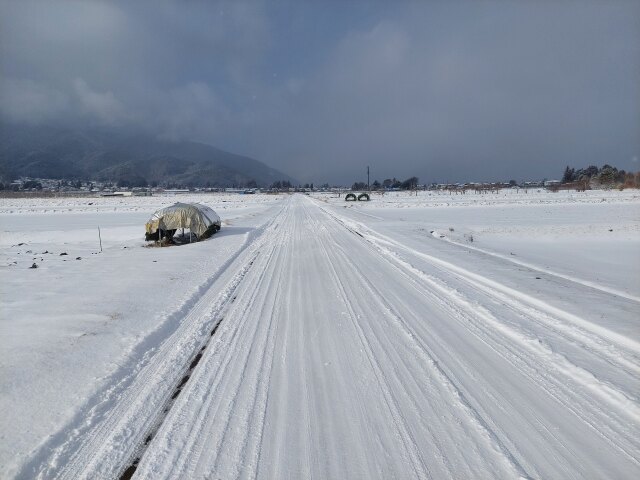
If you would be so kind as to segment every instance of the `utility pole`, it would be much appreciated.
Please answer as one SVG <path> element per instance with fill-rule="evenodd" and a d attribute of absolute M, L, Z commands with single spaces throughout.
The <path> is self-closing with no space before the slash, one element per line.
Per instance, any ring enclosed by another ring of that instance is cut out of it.
<path fill-rule="evenodd" d="M 370 185 L 369 166 L 367 166 L 367 189 L 370 193 Z"/>

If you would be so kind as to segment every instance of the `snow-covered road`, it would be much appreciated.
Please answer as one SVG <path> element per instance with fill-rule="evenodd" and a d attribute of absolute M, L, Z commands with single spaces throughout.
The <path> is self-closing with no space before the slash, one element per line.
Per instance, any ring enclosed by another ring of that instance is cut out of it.
<path fill-rule="evenodd" d="M 384 229 L 384 222 L 357 216 L 307 196 L 293 195 L 281 206 L 202 294 L 174 334 L 164 342 L 135 378 L 82 434 L 60 440 L 46 463 L 23 468 L 22 477 L 114 478 L 126 471 L 136 478 L 518 478 L 640 478 L 640 346 L 635 318 L 640 306 L 637 296 L 522 265 L 429 235 L 420 239 Z M 574 300 L 590 298 L 589 306 Z"/>

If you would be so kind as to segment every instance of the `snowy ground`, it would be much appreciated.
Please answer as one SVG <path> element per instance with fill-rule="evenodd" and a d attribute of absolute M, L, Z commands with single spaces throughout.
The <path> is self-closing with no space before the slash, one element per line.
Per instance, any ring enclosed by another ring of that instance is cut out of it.
<path fill-rule="evenodd" d="M 640 192 L 546 192 L 531 191 L 481 195 L 401 194 L 374 195 L 370 203 L 349 203 L 328 194 L 282 196 L 214 195 L 206 197 L 0 200 L 0 276 L 1 314 L 0 476 L 24 478 L 115 478 L 127 470 L 138 478 L 554 478 L 634 478 L 640 475 Z M 163 249 L 142 247 L 143 222 L 155 209 L 176 201 L 200 201 L 213 207 L 223 219 L 223 231 L 204 243 Z M 101 227 L 104 252 L 99 253 L 97 226 Z"/>

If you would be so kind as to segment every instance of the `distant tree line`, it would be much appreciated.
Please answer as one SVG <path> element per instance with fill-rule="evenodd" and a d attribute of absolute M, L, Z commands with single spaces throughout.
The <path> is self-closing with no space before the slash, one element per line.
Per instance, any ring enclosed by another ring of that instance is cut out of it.
<path fill-rule="evenodd" d="M 594 182 L 601 185 L 608 186 L 620 186 L 628 188 L 640 188 L 640 172 L 633 173 L 620 170 L 607 164 L 599 168 L 592 165 L 585 168 L 576 169 L 568 166 L 564 170 L 561 182 L 564 184 L 576 182 Z"/>
<path fill-rule="evenodd" d="M 413 176 L 403 181 L 398 181 L 395 177 L 391 179 L 386 179 L 381 183 L 377 180 L 370 184 L 370 189 L 375 191 L 380 190 L 389 190 L 393 189 L 408 190 L 416 189 L 419 181 L 418 177 Z M 351 188 L 353 190 L 363 190 L 367 189 L 367 184 L 364 182 L 354 182 Z"/>
<path fill-rule="evenodd" d="M 292 188 L 293 186 L 290 181 L 284 180 L 281 180 L 273 182 L 270 188 L 276 190 L 280 190 Z"/>

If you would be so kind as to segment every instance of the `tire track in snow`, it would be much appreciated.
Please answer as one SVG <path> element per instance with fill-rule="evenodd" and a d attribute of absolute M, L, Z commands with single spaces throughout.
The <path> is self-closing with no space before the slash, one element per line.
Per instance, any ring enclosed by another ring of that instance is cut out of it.
<path fill-rule="evenodd" d="M 466 310 L 477 316 L 481 316 L 485 322 L 492 325 L 495 330 L 501 330 L 504 335 L 535 352 L 539 358 L 551 356 L 558 367 L 564 367 L 565 373 L 572 378 L 581 380 L 583 384 L 614 406 L 631 414 L 634 420 L 640 419 L 640 409 L 636 398 L 632 398 L 612 385 L 606 383 L 594 377 L 591 373 L 572 363 L 564 356 L 551 350 L 535 338 L 521 332 L 516 332 L 513 327 L 501 322 L 484 307 L 475 305 L 463 298 L 458 291 L 447 290 L 446 285 L 441 285 L 440 290 L 453 298 L 458 298 L 458 304 L 462 304 Z M 566 337 L 576 337 L 575 329 L 568 328 L 557 319 L 547 313 L 525 304 L 499 290 L 476 282 L 475 274 L 470 278 L 455 270 L 450 272 L 470 287 L 480 291 L 506 306 L 515 313 L 531 323 L 537 323 Z M 631 376 L 640 374 L 640 366 L 620 352 L 611 351 L 610 343 L 604 342 L 596 338 L 580 336 L 582 342 L 592 347 L 592 352 L 599 355 L 608 361 L 630 371 Z M 395 258 L 404 268 L 435 285 L 435 279 L 400 258 Z M 381 249 L 384 254 L 394 256 L 393 251 Z M 399 244 L 400 248 L 409 249 Z"/>
<path fill-rule="evenodd" d="M 376 237 L 365 227 L 367 233 L 363 237 L 391 262 L 419 281 L 414 283 L 420 293 L 431 296 L 442 305 L 453 313 L 454 318 L 464 318 L 463 326 L 475 325 L 475 329 L 472 333 L 481 337 L 484 342 L 537 383 L 545 389 L 546 393 L 557 400 L 633 463 L 638 465 L 638 445 L 634 438 L 635 427 L 626 425 L 629 417 L 637 425 L 639 405 L 614 387 L 599 381 L 596 377 L 571 363 L 567 358 L 546 349 L 533 339 L 527 338 L 506 326 L 484 308 L 470 303 L 459 293 L 401 259 L 398 255 L 380 244 L 390 245 L 414 251 L 381 235 L 383 242 L 378 242 Z M 562 380 L 567 378 L 576 381 L 608 403 L 607 407 L 593 405 L 592 398 L 581 393 L 575 392 Z M 512 301 L 509 306 L 517 313 L 532 321 L 547 314 Z M 543 372 L 556 372 L 556 378 L 541 375 L 539 366 L 540 360 L 547 364 Z M 490 337 L 497 338 L 496 335 L 505 337 L 503 341 L 496 340 L 488 341 Z M 472 287 L 478 287 L 475 282 L 462 278 Z M 339 222 L 343 223 L 338 217 L 326 212 Z M 487 294 L 496 293 L 485 289 L 481 290 Z M 507 301 L 502 295 L 498 300 Z M 425 281 L 431 288 L 425 289 Z M 437 267 L 442 263 L 437 259 Z M 452 273 L 460 273 L 458 268 Z M 593 423 L 594 419 L 598 419 L 599 423 Z M 515 341 L 515 347 L 509 347 Z"/>
<path fill-rule="evenodd" d="M 557 400 L 568 411 L 572 413 L 636 465 L 640 465 L 638 458 L 639 446 L 635 439 L 634 427 L 628 428 L 629 419 L 637 425 L 639 405 L 620 390 L 603 382 L 589 372 L 573 364 L 564 356 L 553 351 L 533 338 L 528 338 L 512 330 L 481 306 L 470 303 L 458 292 L 439 285 L 442 295 L 433 295 L 445 308 L 449 309 L 460 319 L 464 319 L 467 328 L 474 326 L 470 331 L 481 339 L 508 362 L 517 367 L 521 373 L 536 383 L 548 396 Z M 573 380 L 605 401 L 607 405 L 599 405 L 592 402 L 592 398 L 574 389 L 571 383 L 566 383 L 567 379 Z M 541 360 L 546 360 L 546 367 L 540 368 Z M 496 332 L 503 340 L 489 340 L 496 338 Z M 554 371 L 556 377 L 547 374 Z M 436 284 L 430 284 L 438 288 Z"/>
<path fill-rule="evenodd" d="M 162 412 L 146 436 L 144 442 L 135 449 L 135 458 L 131 460 L 119 477 L 119 480 L 130 480 L 136 471 L 141 458 L 163 422 L 166 418 L 177 398 L 188 383 L 195 369 L 199 363 L 211 341 L 224 319 L 225 311 L 237 298 L 234 294 L 237 289 L 238 285 L 236 284 L 234 289 L 231 293 L 230 298 L 223 307 L 219 317 L 213 326 L 208 337 L 189 363 L 188 367 L 180 381 L 173 391 Z M 243 277 L 247 274 L 260 252 L 248 263 L 246 270 L 243 270 Z"/>
<path fill-rule="evenodd" d="M 465 415 L 476 425 L 478 434 L 492 445 L 491 449 L 505 461 L 507 468 L 512 476 L 525 476 L 525 471 L 480 414 L 473 407 L 451 377 L 443 370 L 441 363 L 430 349 L 399 315 L 394 313 L 394 309 L 384 300 L 385 296 L 367 277 L 345 251 L 339 245 L 338 241 L 334 241 L 333 257 L 337 255 L 341 258 L 329 262 L 333 265 L 346 265 L 342 272 L 351 271 L 355 273 L 349 277 L 350 283 L 343 282 L 338 272 L 334 271 L 336 279 L 344 293 L 343 300 L 352 311 L 354 300 L 362 295 L 362 291 L 367 292 L 366 298 L 376 304 L 381 311 L 386 311 L 392 317 L 393 321 L 402 331 L 406 340 L 417 347 L 422 357 L 422 364 L 428 366 L 431 373 L 438 381 L 452 401 L 460 406 Z M 394 348 L 393 344 L 378 336 L 373 327 L 369 326 L 367 329 L 376 341 L 376 351 L 386 352 L 388 348 Z M 410 375 L 403 375 L 404 381 L 415 380 L 415 385 L 422 395 L 423 400 L 431 397 L 434 393 L 429 391 L 416 379 L 420 377 Z M 353 313 L 352 318 L 363 337 L 367 338 L 364 329 L 367 321 L 359 322 L 357 318 L 367 318 L 367 316 Z M 441 458 L 449 476 L 455 478 L 456 474 L 443 451 Z M 410 373 L 409 364 L 404 362 L 405 357 L 401 351 L 394 356 L 398 362 L 402 362 Z M 449 432 L 445 428 L 432 437 L 437 447 L 439 442 L 437 435 L 447 437 Z M 419 406 L 414 397 L 408 396 L 415 411 L 419 411 Z M 395 365 L 388 352 L 386 365 Z M 467 475 L 478 474 L 478 471 L 468 470 Z M 393 391 L 386 383 L 387 391 Z M 325 248 L 327 258 L 331 257 Z M 380 368 L 380 361 L 374 360 L 377 364 Z M 427 477 L 434 478 L 431 472 Z M 382 378 L 386 377 L 380 369 Z M 361 288 L 355 288 L 356 282 Z M 371 358 L 375 358 L 370 349 Z M 360 233 L 350 230 L 356 234 Z"/>
<path fill-rule="evenodd" d="M 427 261 L 436 267 L 463 280 L 470 287 L 493 297 L 499 302 L 506 302 L 515 310 L 548 329 L 550 328 L 568 340 L 584 345 L 607 361 L 630 371 L 631 376 L 640 374 L 640 362 L 636 361 L 640 348 L 640 344 L 634 340 L 601 327 L 525 294 L 469 271 L 406 246 L 359 223 L 356 226 L 367 233 L 364 235 L 351 226 L 347 219 L 339 217 L 323 208 L 325 212 L 343 225 L 375 246 L 383 256 L 401 261 L 410 270 L 421 272 L 410 263 L 399 258 L 398 253 L 389 248 L 393 247 Z"/>
<path fill-rule="evenodd" d="M 273 405 L 276 419 L 287 418 L 292 408 L 298 408 L 301 413 L 302 432 L 313 432 L 310 410 L 318 410 L 313 408 L 314 398 L 309 392 L 309 380 L 305 372 L 304 343 L 304 330 L 302 325 L 293 318 L 288 309 L 282 309 L 281 314 L 282 327 L 280 339 L 280 365 L 296 363 L 295 379 L 289 379 L 285 374 L 278 379 L 281 383 L 277 393 L 273 395 L 275 397 Z M 286 464 L 287 444 L 287 428 L 280 423 L 274 423 L 275 431 L 270 432 L 270 442 L 274 445 L 270 456 L 264 455 L 262 445 L 255 463 L 258 469 L 263 461 L 267 466 L 267 478 L 285 478 L 292 475 L 282 471 L 282 465 Z M 301 281 L 301 276 L 299 270 L 288 268 L 285 284 L 287 288 L 282 301 L 293 302 L 302 302 L 293 296 L 293 286 Z M 309 436 L 301 435 L 296 440 L 301 451 L 302 463 L 309 472 L 312 459 L 310 441 Z M 290 401 L 290 390 L 295 389 L 295 380 L 300 381 L 302 397 L 302 401 L 297 404 Z M 303 233 L 294 228 L 292 234 L 296 237 L 294 241 L 301 241 Z"/>
<path fill-rule="evenodd" d="M 348 311 L 348 316 L 353 326 L 357 332 L 361 343 L 366 353 L 369 362 L 374 372 L 387 406 L 394 420 L 395 426 L 410 460 L 413 472 L 416 478 L 429 478 L 428 469 L 421 457 L 416 441 L 413 437 L 404 419 L 401 414 L 397 403 L 382 370 L 379 362 L 373 352 L 370 344 L 357 320 L 358 316 L 354 310 L 346 290 L 345 286 L 338 273 L 333 266 L 333 263 L 329 260 L 328 264 L 330 265 L 334 275 L 335 280 L 340 291 L 342 301 L 345 307 Z M 324 244 L 321 244 L 325 258 L 330 259 L 330 256 Z"/>
<path fill-rule="evenodd" d="M 236 392 L 234 410 L 239 411 L 239 415 L 233 416 L 235 426 L 231 429 L 229 421 L 224 429 L 221 445 L 233 445 L 234 449 L 223 456 L 218 453 L 211 472 L 235 470 L 236 476 L 240 476 L 239 466 L 243 467 L 243 476 L 255 477 L 258 458 L 264 430 L 264 424 L 268 398 L 268 390 L 274 356 L 275 338 L 278 332 L 278 319 L 282 305 L 280 300 L 283 280 L 284 259 L 289 231 L 281 230 L 279 237 L 275 239 L 274 248 L 269 257 L 269 261 L 264 268 L 265 275 L 253 291 L 261 291 L 263 284 L 267 283 L 265 298 L 260 300 L 261 306 L 258 317 L 260 325 L 266 334 L 258 337 L 259 328 L 249 352 L 260 352 L 250 357 L 258 367 L 249 369 L 249 361 L 246 362 L 243 370 L 241 387 L 245 387 L 244 391 L 240 387 Z M 270 282 L 273 278 L 278 279 L 274 287 Z M 258 345 L 254 344 L 256 339 L 264 340 Z M 237 432 L 242 432 L 239 439 Z M 273 271 L 269 268 L 273 265 Z M 234 438 L 230 442 L 229 437 Z"/>
<path fill-rule="evenodd" d="M 556 379 L 540 373 L 554 371 L 576 379 L 575 365 L 569 364 L 569 372 L 564 372 L 550 363 L 543 369 L 538 364 L 542 353 L 538 350 L 534 351 L 534 355 L 527 356 L 518 346 L 528 346 L 518 335 L 504 335 L 515 342 L 513 346 L 503 340 L 487 340 L 494 337 L 496 332 L 485 328 L 485 324 L 493 325 L 498 331 L 505 328 L 488 312 L 481 314 L 482 307 L 470 304 L 455 291 L 443 288 L 440 295 L 426 290 L 421 286 L 416 286 L 417 290 L 422 294 L 430 297 L 450 312 L 454 318 L 505 360 L 516 367 L 522 375 L 532 380 L 550 397 L 556 399 L 563 407 L 589 426 L 594 431 L 633 462 L 638 464 L 636 453 L 638 445 L 633 445 L 633 429 L 625 428 L 625 420 L 611 414 L 607 408 L 597 408 L 590 403 L 589 397 L 581 396 L 579 402 L 574 400 L 580 396 L 560 379 Z M 492 434 L 501 430 L 495 426 L 489 427 L 490 418 L 474 401 L 470 399 L 467 403 Z M 596 423 L 590 418 L 595 414 L 606 417 L 607 421 L 616 427 L 613 431 L 606 423 Z M 418 340 L 425 350 L 430 351 L 412 329 L 408 329 L 409 336 Z M 464 388 L 449 374 L 445 373 L 446 378 L 453 382 L 461 392 Z M 582 375 L 583 384 L 590 386 L 590 381 L 596 379 L 586 373 L 586 381 Z M 497 442 L 502 445 L 511 444 L 503 435 L 495 434 L 503 439 Z M 622 435 L 628 444 L 622 445 L 614 439 Z M 624 398 L 624 404 L 635 410 L 637 406 Z M 398 321 L 407 329 L 407 324 L 397 315 Z M 529 344 L 535 348 L 540 346 L 532 340 Z M 445 368 L 442 362 L 435 361 L 439 368 Z M 628 413 L 627 409 L 622 408 L 617 412 Z M 556 390 L 564 391 L 565 396 L 560 395 Z M 555 436 L 553 432 L 545 427 L 549 434 Z M 513 445 L 508 450 L 518 451 Z M 554 360 L 567 360 L 562 357 Z"/>
<path fill-rule="evenodd" d="M 264 416 L 257 424 L 261 427 L 252 430 L 246 422 L 236 421 L 237 428 L 232 427 L 234 417 L 248 418 L 267 410 L 268 402 L 235 402 L 234 397 L 252 398 L 251 391 L 260 376 L 255 373 L 266 363 L 255 358 L 263 359 L 265 337 L 276 332 L 267 327 L 269 317 L 261 310 L 273 299 L 268 293 L 270 284 L 257 280 L 244 284 L 233 311 L 227 315 L 225 323 L 227 330 L 234 324 L 234 317 L 245 318 L 248 311 L 254 318 L 264 320 L 257 342 L 252 329 L 233 332 L 233 341 L 225 341 L 223 331 L 219 340 L 226 346 L 220 353 L 227 357 L 233 356 L 233 362 L 224 363 L 222 358 L 215 364 L 205 357 L 180 400 L 180 407 L 173 409 L 166 423 L 167 429 L 159 432 L 151 447 L 155 458 L 144 456 L 137 474 L 141 478 L 176 478 L 206 475 L 239 478 L 253 477 L 262 458 L 268 471 L 277 473 L 271 477 L 292 476 L 289 468 L 296 465 L 279 462 L 277 456 L 270 457 L 252 456 L 247 439 L 255 438 L 255 446 L 263 442 L 256 437 L 264 434 Z M 377 432 L 397 441 L 391 454 L 397 460 L 402 457 L 413 467 L 413 477 L 430 478 L 438 475 L 426 466 L 422 456 L 431 454 L 424 444 L 424 439 L 414 436 L 405 416 L 407 403 L 400 405 L 402 392 L 398 386 L 406 377 L 389 384 L 388 375 L 397 375 L 395 368 L 380 348 L 386 342 L 366 332 L 358 317 L 360 311 L 348 284 L 343 284 L 340 303 L 347 309 L 353 303 L 351 314 L 346 316 L 356 343 L 360 338 L 368 367 L 365 371 L 374 375 L 376 387 L 369 387 L 361 401 L 379 401 L 384 411 L 367 410 L 366 403 L 362 406 L 364 415 L 384 416 L 376 425 L 385 429 Z M 310 396 L 302 383 L 302 397 L 313 410 L 316 424 L 309 423 L 308 408 L 300 416 L 307 429 L 301 429 L 304 438 L 320 436 L 325 466 L 310 465 L 306 445 L 299 449 L 304 458 L 296 463 L 302 467 L 299 477 L 307 477 L 320 470 L 332 479 L 350 471 L 346 464 L 354 462 L 359 466 L 356 472 L 366 471 L 375 477 L 377 459 L 366 458 L 369 438 L 362 438 L 362 443 L 348 443 L 349 449 L 341 452 L 335 449 L 344 426 L 334 423 L 331 410 L 342 408 L 330 402 L 344 401 L 349 413 L 358 413 L 349 409 L 359 405 L 358 400 L 336 397 L 335 393 L 355 394 L 362 387 L 346 384 L 353 381 L 352 372 L 363 372 L 363 368 L 351 369 L 346 364 L 337 366 L 336 376 L 316 377 L 316 391 Z M 304 229 L 288 224 L 281 229 L 301 230 L 307 235 L 312 232 L 319 237 L 318 241 L 311 240 L 310 251 L 320 250 L 313 258 L 314 266 L 323 267 L 333 280 L 342 271 L 335 268 L 346 263 L 332 252 L 330 236 L 313 225 Z M 254 272 L 266 271 L 265 281 L 271 278 L 272 290 L 281 281 L 286 284 L 297 276 L 291 273 L 297 264 L 292 260 L 273 257 L 274 267 L 280 266 L 281 270 L 267 268 L 265 262 L 272 256 L 265 253 Z M 298 359 L 299 364 L 318 368 L 315 374 L 329 371 L 322 368 L 322 358 L 315 355 L 317 349 Z M 242 296 L 251 294 L 259 300 L 245 310 L 238 310 L 245 302 Z M 342 357 L 332 351 L 330 342 L 321 353 L 334 361 Z M 318 386 L 332 380 L 343 384 L 330 392 Z M 465 471 L 459 466 L 450 466 L 446 476 L 454 476 L 454 472 Z M 305 380 L 312 379 L 313 371 L 300 371 Z M 305 212 L 304 221 L 311 222 L 314 212 Z M 308 337 L 299 329 L 300 341 L 308 342 Z M 221 401 L 231 405 L 223 410 L 218 407 Z M 221 377 L 229 378 L 228 382 L 215 380 Z M 245 394 L 238 394 L 244 382 Z M 282 440 L 277 429 L 275 441 Z M 320 432 L 318 420 L 325 422 Z M 354 346 L 347 342 L 346 346 L 352 351 Z M 362 427 L 356 419 L 352 425 Z M 248 361 L 253 362 L 253 367 L 247 368 Z M 440 453 L 445 458 L 451 451 Z M 286 268 L 282 264 L 290 261 Z"/>
<path fill-rule="evenodd" d="M 155 464 L 156 458 L 142 457 L 138 473 L 139 478 L 177 478 L 210 476 L 220 469 L 240 475 L 241 466 L 245 475 L 255 464 L 261 441 L 267 398 L 268 376 L 257 374 L 272 364 L 274 331 L 270 328 L 278 312 L 274 311 L 265 316 L 270 321 L 250 323 L 250 319 L 257 320 L 263 316 L 266 308 L 279 306 L 268 294 L 279 291 L 280 286 L 270 287 L 270 280 L 273 276 L 273 269 L 282 265 L 283 245 L 289 232 L 285 229 L 288 207 L 282 215 L 281 228 L 274 230 L 275 236 L 267 240 L 266 251 L 254 268 L 255 274 L 243 284 L 238 294 L 237 301 L 227 314 L 227 321 L 216 345 L 209 350 L 184 394 L 167 419 L 167 425 L 190 425 L 189 429 L 180 440 L 178 449 L 171 435 L 161 427 L 151 448 L 162 451 L 173 457 L 174 461 Z M 257 318 L 250 313 L 257 305 L 260 313 Z M 217 428 L 219 419 L 223 419 L 222 428 Z M 247 448 L 253 463 L 247 461 Z M 257 422 L 251 423 L 252 416 Z"/>
<path fill-rule="evenodd" d="M 640 297 L 594 282 L 582 279 L 555 271 L 499 253 L 486 250 L 478 247 L 465 244 L 455 241 L 441 234 L 434 230 L 432 236 L 440 241 L 444 241 L 462 248 L 475 251 L 485 255 L 491 256 L 529 269 L 550 275 L 597 290 L 635 302 L 640 303 Z"/>
<path fill-rule="evenodd" d="M 131 374 L 101 395 L 105 397 L 87 412 L 79 412 L 79 425 L 71 438 L 64 437 L 42 464 L 38 458 L 23 468 L 17 478 L 117 478 L 144 447 L 148 433 L 155 429 L 183 374 L 229 302 L 233 299 L 234 291 L 241 283 L 259 252 L 265 234 L 277 228 L 277 215 L 249 235 L 245 244 L 206 283 L 206 287 L 201 287 L 189 303 L 191 309 L 183 313 L 184 317 L 176 329 L 158 348 L 151 350 L 152 354 L 149 358 L 144 357 L 141 365 L 136 366 Z M 221 289 L 213 287 L 220 284 L 224 285 Z M 157 341 L 152 333 L 151 339 Z"/>

